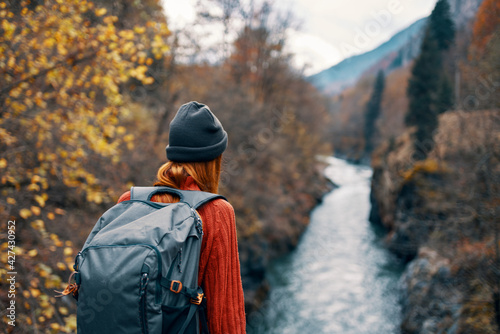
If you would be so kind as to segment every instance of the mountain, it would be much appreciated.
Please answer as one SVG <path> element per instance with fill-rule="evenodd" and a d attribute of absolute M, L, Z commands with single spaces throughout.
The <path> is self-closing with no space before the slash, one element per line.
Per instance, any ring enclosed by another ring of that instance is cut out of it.
<path fill-rule="evenodd" d="M 358 79 L 365 73 L 376 73 L 378 69 L 389 70 L 403 66 L 416 56 L 419 52 L 421 39 L 427 18 L 422 18 L 396 34 L 388 41 L 376 48 L 368 52 L 348 58 L 338 64 L 309 77 L 308 80 L 324 93 L 328 95 L 334 95 L 355 84 Z M 479 7 L 483 0 L 449 0 L 450 10 L 456 26 L 457 30 L 464 28 L 475 15 Z"/>
<path fill-rule="evenodd" d="M 368 52 L 350 57 L 335 65 L 308 78 L 315 86 L 328 95 L 332 95 L 339 92 L 345 88 L 354 84 L 361 76 L 366 71 L 387 57 L 389 62 L 405 62 L 408 57 L 413 58 L 418 51 L 418 46 L 427 18 L 422 18 L 396 34 L 388 41 L 376 48 Z M 403 49 L 407 50 L 407 57 L 400 51 Z M 408 45 L 417 47 L 404 48 L 404 47 Z"/>

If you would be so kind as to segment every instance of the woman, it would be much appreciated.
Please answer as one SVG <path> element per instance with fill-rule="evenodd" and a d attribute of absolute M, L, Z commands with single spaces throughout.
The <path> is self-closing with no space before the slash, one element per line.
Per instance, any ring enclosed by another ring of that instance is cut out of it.
<path fill-rule="evenodd" d="M 200 258 L 198 284 L 203 288 L 207 301 L 207 315 L 210 334 L 220 333 L 229 334 L 245 333 L 245 324 L 244 303 L 237 244 L 234 210 L 228 202 L 221 199 L 216 199 L 202 206 L 198 211 L 202 219 L 204 233 Z M 222 154 L 227 146 L 227 134 L 219 121 L 206 105 L 195 102 L 190 102 L 181 106 L 170 125 L 169 144 L 166 149 L 168 161 L 158 171 L 155 186 L 166 186 L 183 190 L 200 190 L 217 194 L 221 167 Z M 158 194 L 153 196 L 152 201 L 169 203 L 180 200 L 169 194 Z M 119 202 L 131 199 L 129 191 L 120 197 Z"/>

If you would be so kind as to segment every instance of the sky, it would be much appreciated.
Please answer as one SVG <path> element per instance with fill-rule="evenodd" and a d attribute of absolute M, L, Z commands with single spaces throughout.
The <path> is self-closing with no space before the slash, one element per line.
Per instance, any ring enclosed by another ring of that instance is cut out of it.
<path fill-rule="evenodd" d="M 350 56 L 366 52 L 371 50 L 389 39 L 392 35 L 405 28 L 417 20 L 430 14 L 437 0 L 275 0 L 275 5 L 285 11 L 290 10 L 300 24 L 299 30 L 288 30 L 288 51 L 295 54 L 293 65 L 300 69 L 304 69 L 306 75 L 313 74 L 330 67 Z M 193 7 L 197 0 L 162 0 L 165 11 L 171 25 L 179 26 L 194 21 L 195 15 Z"/>

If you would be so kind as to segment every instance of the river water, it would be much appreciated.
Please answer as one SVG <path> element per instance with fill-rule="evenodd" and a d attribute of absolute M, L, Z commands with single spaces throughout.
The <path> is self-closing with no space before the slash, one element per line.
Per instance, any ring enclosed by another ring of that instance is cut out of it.
<path fill-rule="evenodd" d="M 371 171 L 369 167 L 350 164 L 343 160 L 331 157 L 324 174 L 339 186 L 324 197 L 323 202 L 313 210 L 308 228 L 302 236 L 298 246 L 292 253 L 273 262 L 268 270 L 267 278 L 271 286 L 269 299 L 261 310 L 248 315 L 248 332 L 252 334 L 268 333 L 273 334 L 333 333 L 352 334 L 384 334 L 399 333 L 400 313 L 397 284 L 404 267 L 383 246 L 379 231 L 376 231 L 368 221 L 370 206 L 369 199 Z"/>

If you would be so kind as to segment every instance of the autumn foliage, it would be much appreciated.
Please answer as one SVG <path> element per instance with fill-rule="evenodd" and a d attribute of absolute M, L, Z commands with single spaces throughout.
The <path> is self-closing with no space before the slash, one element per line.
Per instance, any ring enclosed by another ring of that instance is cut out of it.
<path fill-rule="evenodd" d="M 2 266 L 8 262 L 8 251 L 15 252 L 16 288 L 16 330 L 25 333 L 72 333 L 76 331 L 75 303 L 69 296 L 56 299 L 54 290 L 62 290 L 67 286 L 76 253 L 80 249 L 97 218 L 133 185 L 152 185 L 157 168 L 165 162 L 164 150 L 168 136 L 168 122 L 182 103 L 195 100 L 208 104 L 222 122 L 229 135 L 229 146 L 224 158 L 221 192 L 233 203 L 237 216 L 241 263 L 247 306 L 254 307 L 265 297 L 264 270 L 269 260 L 293 248 L 306 225 L 309 212 L 326 188 L 316 169 L 316 153 L 330 154 L 329 146 L 324 144 L 329 122 L 326 102 L 303 77 L 289 66 L 289 55 L 284 52 L 284 39 L 258 19 L 258 9 L 254 19 L 248 21 L 233 44 L 234 51 L 216 64 L 182 62 L 183 55 L 189 54 L 191 45 L 178 42 L 181 33 L 197 40 L 193 31 L 170 32 L 161 13 L 160 0 L 130 1 L 25 0 L 0 2 L 0 225 L 5 232 L 9 220 L 16 221 L 15 246 L 8 243 L 7 234 L 2 232 L 0 246 Z M 7 269 L 0 267 L 0 307 L 7 306 Z M 4 317 L 0 323 L 0 332 L 11 332 L 14 327 L 8 326 Z"/>
<path fill-rule="evenodd" d="M 500 2 L 493 0 L 484 0 L 478 11 L 473 27 L 473 45 L 480 50 L 484 51 L 484 49 L 495 33 L 498 33 L 498 28 L 500 24 Z"/>
<path fill-rule="evenodd" d="M 71 332 L 75 330 L 75 317 L 63 303 L 56 303 L 53 290 L 60 287 L 73 263 L 75 252 L 72 241 L 66 239 L 47 226 L 56 221 L 62 225 L 66 214 L 67 190 L 74 194 L 70 198 L 97 204 L 108 201 L 112 193 L 96 174 L 100 169 L 99 164 L 117 164 L 122 152 L 133 148 L 133 138 L 119 122 L 129 114 L 121 86 L 134 79 L 147 86 L 155 81 L 148 73 L 149 66 L 163 58 L 169 49 L 163 40 L 170 33 L 164 23 L 154 22 L 128 29 L 117 29 L 118 17 L 107 15 L 107 10 L 86 1 L 54 1 L 48 0 L 39 5 L 25 1 L 14 4 L 0 2 L 1 27 L 0 32 L 0 145 L 1 191 L 0 208 L 1 226 L 5 227 L 8 219 L 16 219 L 17 244 L 15 248 L 9 247 L 16 255 L 16 269 L 18 273 L 17 298 L 17 328 L 28 333 L 28 327 L 50 332 Z M 8 245 L 5 233 L 2 233 L 2 263 L 6 263 Z M 7 271 L 3 266 L 0 270 L 2 286 L 5 281 Z M 2 304 L 7 300 L 2 296 Z"/>

